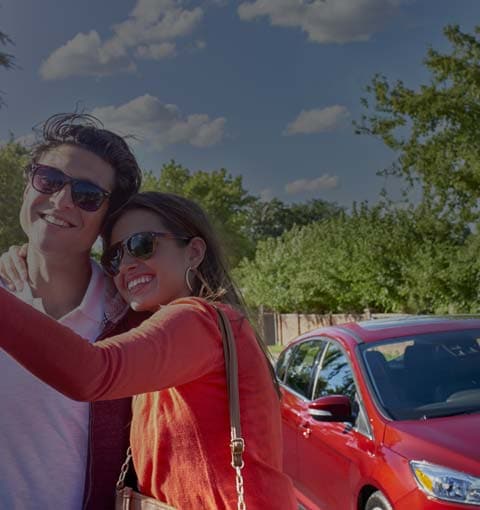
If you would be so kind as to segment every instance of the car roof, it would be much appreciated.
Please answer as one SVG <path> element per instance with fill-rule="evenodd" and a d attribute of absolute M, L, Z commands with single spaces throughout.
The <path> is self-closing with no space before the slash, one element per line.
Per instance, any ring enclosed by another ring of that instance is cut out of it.
<path fill-rule="evenodd" d="M 344 336 L 347 334 L 354 339 L 356 343 L 366 343 L 379 341 L 394 338 L 440 332 L 445 332 L 459 330 L 480 329 L 480 316 L 467 316 L 463 315 L 437 316 L 429 315 L 431 316 L 408 316 L 383 319 L 374 319 L 365 321 L 345 323 L 340 325 L 318 328 L 302 335 L 299 339 L 303 339 L 315 335 Z"/>

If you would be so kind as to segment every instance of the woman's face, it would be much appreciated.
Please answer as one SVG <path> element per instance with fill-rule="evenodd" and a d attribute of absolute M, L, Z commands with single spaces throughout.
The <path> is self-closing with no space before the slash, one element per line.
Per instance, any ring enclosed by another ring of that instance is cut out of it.
<path fill-rule="evenodd" d="M 160 305 L 167 304 L 175 299 L 191 295 L 184 278 L 188 267 L 197 268 L 203 258 L 205 244 L 201 238 L 194 238 L 187 244 L 176 240 L 157 237 L 155 241 L 155 247 L 152 256 L 145 260 L 132 257 L 124 247 L 119 274 L 114 277 L 114 282 L 123 298 L 135 311 L 156 311 Z M 169 232 L 165 227 L 157 214 L 145 209 L 127 211 L 116 223 L 112 231 L 110 246 L 118 242 L 125 240 L 135 233 L 151 231 L 178 234 L 177 232 Z"/>

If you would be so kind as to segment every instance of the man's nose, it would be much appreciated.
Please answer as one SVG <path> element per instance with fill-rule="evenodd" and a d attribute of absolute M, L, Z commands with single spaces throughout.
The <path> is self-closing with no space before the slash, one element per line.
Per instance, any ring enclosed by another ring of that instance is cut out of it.
<path fill-rule="evenodd" d="M 72 198 L 71 185 L 67 183 L 63 187 L 63 188 L 56 192 L 52 194 L 51 200 L 55 203 L 56 207 L 60 209 L 70 209 L 76 206 L 75 205 Z"/>

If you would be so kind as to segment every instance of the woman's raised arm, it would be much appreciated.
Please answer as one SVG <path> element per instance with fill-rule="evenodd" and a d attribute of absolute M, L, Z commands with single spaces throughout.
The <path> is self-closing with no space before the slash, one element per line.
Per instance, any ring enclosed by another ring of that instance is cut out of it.
<path fill-rule="evenodd" d="M 75 400 L 88 401 L 113 399 L 153 391 L 186 383 L 199 378 L 223 364 L 223 352 L 215 309 L 198 298 L 183 298 L 164 306 L 138 327 L 127 332 L 93 344 L 82 338 L 66 327 L 22 302 L 4 290 L 0 289 L 1 330 L 0 335 L 0 346 L 28 370 L 36 376 L 62 393 Z"/>

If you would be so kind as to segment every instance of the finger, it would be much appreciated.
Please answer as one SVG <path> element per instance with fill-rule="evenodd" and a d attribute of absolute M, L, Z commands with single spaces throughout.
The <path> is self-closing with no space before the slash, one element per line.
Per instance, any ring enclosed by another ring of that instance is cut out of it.
<path fill-rule="evenodd" d="M 0 258 L 0 277 L 2 278 L 3 282 L 8 288 L 9 290 L 14 291 L 16 290 L 11 274 L 11 268 L 9 264 L 10 259 L 8 253 L 4 253 Z"/>
<path fill-rule="evenodd" d="M 21 291 L 23 288 L 23 282 L 19 272 L 16 266 L 16 257 L 18 258 L 17 254 L 19 247 L 13 245 L 4 257 L 4 261 L 5 271 L 9 279 L 13 284 L 16 291 Z"/>
<path fill-rule="evenodd" d="M 21 247 L 11 247 L 9 251 L 11 258 L 13 276 L 18 276 L 12 280 L 18 292 L 19 291 L 23 290 L 24 284 L 28 279 L 28 274 L 26 262 L 25 258 L 19 255 Z"/>
<path fill-rule="evenodd" d="M 20 257 L 25 258 L 27 257 L 28 243 L 24 243 L 20 248 L 18 253 Z"/>

